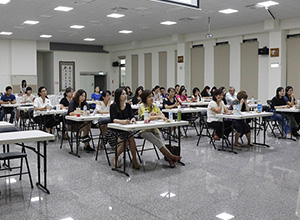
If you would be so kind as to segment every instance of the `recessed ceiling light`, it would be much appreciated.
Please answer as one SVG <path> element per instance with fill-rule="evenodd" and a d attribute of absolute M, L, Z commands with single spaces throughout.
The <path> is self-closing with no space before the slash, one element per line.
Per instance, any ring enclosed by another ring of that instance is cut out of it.
<path fill-rule="evenodd" d="M 173 25 L 177 24 L 177 22 L 171 21 L 163 21 L 165 22 L 161 22 L 160 24 L 165 25 Z"/>
<path fill-rule="evenodd" d="M 116 13 L 112 13 L 112 14 L 107 15 L 107 17 L 116 18 L 120 18 L 125 16 L 126 15 Z"/>
<path fill-rule="evenodd" d="M 216 216 L 218 218 L 224 220 L 229 220 L 233 218 L 234 218 L 234 216 L 224 212 L 225 213 L 222 213 Z"/>
<path fill-rule="evenodd" d="M 62 220 L 75 220 L 73 218 L 69 217 L 61 219 Z"/>
<path fill-rule="evenodd" d="M 40 35 L 41 38 L 51 38 L 53 36 L 51 35 Z"/>
<path fill-rule="evenodd" d="M 95 38 L 85 38 L 84 41 L 95 41 Z"/>
<path fill-rule="evenodd" d="M 238 11 L 239 10 L 232 9 L 228 8 L 230 9 L 219 10 L 220 13 L 228 14 L 237 13 Z"/>
<path fill-rule="evenodd" d="M 264 1 L 266 2 L 262 2 L 255 4 L 258 6 L 262 7 L 266 7 L 267 8 L 271 6 L 277 5 L 280 3 L 273 1 Z"/>
<path fill-rule="evenodd" d="M 73 8 L 71 7 L 61 6 L 57 6 L 59 7 L 54 8 L 54 10 L 59 11 L 67 12 L 73 10 Z"/>
<path fill-rule="evenodd" d="M 161 193 L 160 196 L 163 197 L 169 198 L 177 196 L 176 195 L 176 194 L 169 192 L 163 192 L 165 193 Z"/>
<path fill-rule="evenodd" d="M 134 31 L 126 30 L 122 30 L 118 32 L 124 34 L 129 34 L 133 32 Z"/>
<path fill-rule="evenodd" d="M 40 21 L 27 20 L 23 22 L 23 24 L 34 25 L 38 24 L 39 22 Z"/>
<path fill-rule="evenodd" d="M 10 0 L 0 0 L 0 4 L 6 4 L 10 2 Z"/>
<path fill-rule="evenodd" d="M 81 29 L 85 27 L 86 26 L 80 25 L 74 25 L 70 26 L 70 28 L 77 29 Z"/>
<path fill-rule="evenodd" d="M 13 33 L 11 32 L 0 32 L 0 35 L 11 35 Z"/>

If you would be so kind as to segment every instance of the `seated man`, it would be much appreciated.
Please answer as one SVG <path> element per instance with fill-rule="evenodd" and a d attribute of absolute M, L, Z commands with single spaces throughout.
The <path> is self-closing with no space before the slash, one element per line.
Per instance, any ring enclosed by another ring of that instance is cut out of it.
<path fill-rule="evenodd" d="M 12 93 L 12 88 L 11 86 L 7 86 L 6 89 L 6 93 L 1 97 L 0 104 L 15 104 L 16 102 L 16 98 Z M 0 121 L 4 121 L 3 120 L 5 113 L 10 113 L 11 115 L 9 122 L 12 124 L 15 116 L 15 112 L 14 108 L 5 108 L 3 107 L 0 114 Z"/>
<path fill-rule="evenodd" d="M 228 94 L 227 92 L 225 98 L 228 105 L 232 105 L 237 103 L 237 93 L 235 92 L 235 88 L 231 86 L 229 89 L 229 90 Z"/>

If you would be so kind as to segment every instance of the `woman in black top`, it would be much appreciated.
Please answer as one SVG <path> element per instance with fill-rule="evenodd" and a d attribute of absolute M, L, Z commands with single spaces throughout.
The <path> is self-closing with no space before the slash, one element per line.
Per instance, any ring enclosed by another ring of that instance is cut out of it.
<path fill-rule="evenodd" d="M 209 92 L 210 88 L 209 86 L 205 86 L 203 90 L 201 92 L 201 96 L 206 98 L 209 97 L 210 97 L 210 96 Z"/>
<path fill-rule="evenodd" d="M 136 89 L 135 94 L 134 98 L 133 96 L 132 103 L 133 105 L 140 104 L 142 100 L 141 97 L 141 96 L 143 92 L 143 88 L 144 87 L 140 86 Z"/>
<path fill-rule="evenodd" d="M 283 125 L 283 130 L 285 134 L 286 135 L 291 132 L 292 129 L 288 123 L 288 120 L 279 113 L 276 112 L 276 109 L 286 108 L 290 108 L 289 104 L 288 106 L 284 98 L 284 88 L 282 87 L 278 87 L 276 91 L 276 96 L 272 99 L 271 104 L 271 108 L 274 114 L 273 115 L 270 119 L 278 121 L 280 125 Z"/>
<path fill-rule="evenodd" d="M 133 93 L 131 92 L 131 88 L 128 86 L 126 86 L 125 89 L 127 96 L 127 100 L 131 100 L 133 97 Z"/>
<path fill-rule="evenodd" d="M 210 96 L 213 97 L 214 95 L 215 90 L 217 89 L 216 86 L 213 86 L 210 92 Z"/>
<path fill-rule="evenodd" d="M 176 102 L 175 95 L 175 89 L 171 87 L 169 89 L 168 87 L 168 92 L 169 96 L 168 97 L 163 99 L 163 107 L 161 108 L 166 109 L 171 109 L 177 107 L 178 107 L 179 103 L 178 105 L 178 102 Z"/>
<path fill-rule="evenodd" d="M 86 114 L 88 115 L 90 114 L 89 107 L 86 101 L 87 94 L 83 89 L 79 89 L 72 100 L 69 104 L 68 110 L 67 114 L 71 116 L 76 116 L 85 114 L 84 113 L 84 106 L 86 106 L 87 110 Z M 76 123 L 80 123 L 80 125 L 76 124 L 81 128 L 79 132 L 80 135 L 81 131 L 83 132 L 83 136 L 81 138 L 85 146 L 84 148 L 87 152 L 94 151 L 96 151 L 94 149 L 90 147 L 89 142 L 90 139 L 89 136 L 90 131 L 91 127 L 91 123 L 89 122 L 74 122 Z M 75 123 L 71 121 L 67 121 L 68 125 L 68 126 L 72 126 Z"/>
<path fill-rule="evenodd" d="M 126 103 L 127 99 L 127 94 L 125 90 L 121 88 L 120 88 L 115 91 L 115 100 L 113 104 L 111 105 L 110 109 L 110 113 L 111 121 L 114 123 L 118 123 L 120 124 L 127 125 L 132 123 L 136 123 L 136 121 L 133 114 L 131 106 L 129 103 Z M 132 156 L 132 161 L 134 170 L 135 169 L 139 169 L 140 166 L 136 158 L 136 144 L 133 136 L 132 133 L 128 132 L 119 132 L 115 130 L 111 132 L 109 140 L 115 139 L 116 134 L 119 138 L 118 142 L 122 141 L 120 139 L 127 135 L 127 140 L 126 144 L 126 148 L 127 147 L 129 146 Z M 117 154 L 115 159 L 114 157 L 114 163 L 115 167 L 120 167 L 120 164 L 118 160 L 119 155 L 124 151 L 123 142 L 117 149 Z M 111 143 L 109 144 L 112 146 L 115 144 Z"/>
<path fill-rule="evenodd" d="M 293 107 L 299 104 L 295 98 L 294 92 L 293 91 L 293 87 L 289 86 L 287 86 L 285 90 L 285 96 L 284 98 L 287 104 L 291 106 L 289 107 Z M 300 122 L 300 114 L 298 113 L 293 113 L 293 117 L 294 117 L 298 125 Z"/>
<path fill-rule="evenodd" d="M 68 109 L 69 104 L 71 101 L 73 97 L 73 89 L 70 87 L 68 87 L 65 92 L 64 94 L 64 98 L 61 99 L 60 104 L 60 108 L 63 109 L 63 108 Z"/>

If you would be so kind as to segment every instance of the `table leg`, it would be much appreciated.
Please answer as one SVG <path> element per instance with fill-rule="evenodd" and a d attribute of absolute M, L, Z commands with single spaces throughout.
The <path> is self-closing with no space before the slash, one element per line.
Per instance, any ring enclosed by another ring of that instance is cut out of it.
<path fill-rule="evenodd" d="M 253 144 L 267 147 L 271 147 L 270 146 L 266 144 L 266 132 L 267 128 L 266 124 L 266 120 L 263 120 L 262 118 L 263 128 L 263 143 L 258 143 L 256 137 L 256 128 L 255 131 L 254 142 Z M 255 129 L 256 127 L 256 122 L 255 124 Z"/>
<path fill-rule="evenodd" d="M 126 171 L 126 152 L 127 154 L 126 149 L 126 139 L 124 135 L 122 135 L 123 137 L 123 145 L 124 149 L 123 156 L 123 170 L 119 169 L 117 166 L 117 162 L 115 162 L 115 167 L 111 169 L 114 171 L 116 171 L 125 175 L 128 177 L 129 177 L 129 175 Z M 115 159 L 117 159 L 117 155 L 118 141 L 117 132 L 115 136 L 116 137 L 116 141 L 115 154 Z"/>
<path fill-rule="evenodd" d="M 47 188 L 47 143 L 45 140 L 43 143 L 43 155 L 41 154 L 40 147 L 40 142 L 38 142 L 38 182 L 36 184 L 37 187 L 42 190 L 48 194 L 50 194 L 50 192 Z M 43 166 L 44 166 L 43 170 L 44 174 L 44 184 L 41 183 L 41 176 L 40 161 L 40 157 L 43 157 L 44 162 Z"/>

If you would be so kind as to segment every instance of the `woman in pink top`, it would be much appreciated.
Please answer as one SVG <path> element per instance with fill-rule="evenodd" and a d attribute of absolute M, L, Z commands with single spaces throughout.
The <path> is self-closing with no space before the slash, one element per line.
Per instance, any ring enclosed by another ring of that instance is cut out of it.
<path fill-rule="evenodd" d="M 181 103 L 185 102 L 189 102 L 189 100 L 187 98 L 186 93 L 186 89 L 182 88 L 181 88 L 177 96 L 176 97 L 176 101 L 182 106 L 183 104 Z"/>

